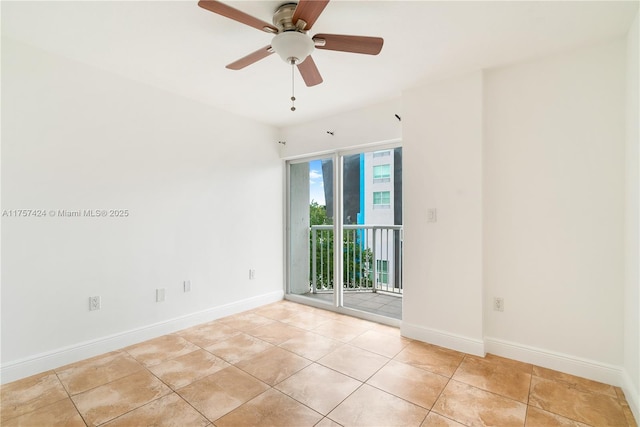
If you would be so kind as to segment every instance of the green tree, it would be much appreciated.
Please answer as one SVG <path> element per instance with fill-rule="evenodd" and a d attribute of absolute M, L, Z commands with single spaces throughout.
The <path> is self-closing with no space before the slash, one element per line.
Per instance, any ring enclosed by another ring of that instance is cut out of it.
<path fill-rule="evenodd" d="M 343 238 L 343 261 L 344 265 L 343 280 L 343 286 L 348 288 L 367 287 L 372 287 L 371 272 L 372 254 L 371 250 L 363 248 L 357 237 L 359 230 L 345 230 Z M 311 231 L 309 237 L 312 250 L 309 269 L 310 275 L 310 282 L 313 283 L 313 265 L 314 261 L 313 246 L 313 233 L 315 233 L 315 260 L 316 268 L 315 277 L 317 290 L 326 289 L 333 289 L 333 275 L 334 269 L 333 260 L 334 242 L 332 229 L 328 230 L 319 230 Z M 320 205 L 313 199 L 310 205 L 310 225 L 332 225 L 332 218 L 327 217 L 326 206 Z"/>
<path fill-rule="evenodd" d="M 372 280 L 372 266 L 373 254 L 371 250 L 367 248 L 363 248 L 361 243 L 357 237 L 362 230 L 344 230 L 343 237 L 343 284 L 345 288 L 371 288 L 373 284 Z"/>
<path fill-rule="evenodd" d="M 316 285 L 316 290 L 325 289 L 333 289 L 333 246 L 332 231 L 328 230 L 311 230 L 309 237 L 309 247 L 313 249 L 310 258 L 309 272 L 311 285 L 313 284 L 314 246 L 313 235 L 315 232 L 315 264 L 317 268 L 315 273 Z M 310 225 L 328 225 L 332 224 L 332 219 L 327 217 L 326 206 L 320 205 L 317 201 L 312 200 L 310 206 Z"/>
<path fill-rule="evenodd" d="M 317 201 L 312 200 L 310 206 L 310 225 L 321 225 L 332 224 L 332 219 L 327 217 L 326 206 L 322 205 L 319 205 Z"/>

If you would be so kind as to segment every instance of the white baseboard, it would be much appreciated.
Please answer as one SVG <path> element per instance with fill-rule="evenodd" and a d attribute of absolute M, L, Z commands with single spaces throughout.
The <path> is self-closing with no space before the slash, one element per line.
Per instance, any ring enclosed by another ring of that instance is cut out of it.
<path fill-rule="evenodd" d="M 488 353 L 524 362 L 608 384 L 620 387 L 623 391 L 636 420 L 640 420 L 640 393 L 624 368 L 556 352 L 546 350 L 490 337 L 485 337 L 485 348 Z"/>
<path fill-rule="evenodd" d="M 402 336 L 462 352 L 473 355 L 485 357 L 485 346 L 483 341 L 438 330 L 414 325 L 403 321 L 401 327 L 401 332 Z"/>
<path fill-rule="evenodd" d="M 53 350 L 0 365 L 0 383 L 4 384 L 42 372 L 53 369 L 91 357 L 112 351 L 150 339 L 203 323 L 248 310 L 267 304 L 282 300 L 284 295 L 283 291 L 276 291 L 215 307 L 131 330 Z"/>
<path fill-rule="evenodd" d="M 557 352 L 550 351 L 521 344 L 490 337 L 485 337 L 485 347 L 487 352 L 496 355 L 536 365 L 542 367 L 563 372 L 596 381 L 616 386 L 622 386 L 622 369 L 617 366 L 610 365 Z"/>
<path fill-rule="evenodd" d="M 403 336 L 473 355 L 483 356 L 488 353 L 562 372 L 620 387 L 623 391 L 636 420 L 640 420 L 640 391 L 636 387 L 626 371 L 622 367 L 610 365 L 565 354 L 546 350 L 486 336 L 483 341 L 402 322 L 401 331 Z"/>

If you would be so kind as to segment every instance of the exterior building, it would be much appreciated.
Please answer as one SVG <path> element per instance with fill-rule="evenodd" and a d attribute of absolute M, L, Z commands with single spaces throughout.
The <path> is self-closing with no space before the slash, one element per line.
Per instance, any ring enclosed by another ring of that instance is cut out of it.
<path fill-rule="evenodd" d="M 385 226 L 402 225 L 402 148 L 395 148 L 346 156 L 344 160 L 344 203 L 343 224 L 360 224 L 370 226 Z M 363 230 L 358 234 L 364 248 L 372 251 L 374 255 L 376 278 L 375 282 L 379 287 L 401 289 L 401 231 L 382 227 Z M 333 201 L 332 192 L 333 184 L 332 161 L 323 161 L 322 165 L 327 215 L 333 217 Z"/>
<path fill-rule="evenodd" d="M 364 173 L 363 186 L 365 190 L 361 196 L 364 206 L 364 218 L 368 224 L 383 225 L 395 225 L 394 210 L 394 181 L 393 177 L 394 161 L 394 152 L 392 149 L 361 154 L 364 162 Z"/>
<path fill-rule="evenodd" d="M 362 195 L 364 216 L 360 218 L 364 224 L 373 225 L 402 225 L 401 174 L 401 148 L 371 152 L 360 154 L 363 161 L 363 188 Z M 376 275 L 375 284 L 383 288 L 390 287 L 401 288 L 401 273 L 400 269 L 401 257 L 400 249 L 401 241 L 400 231 L 381 228 L 367 231 L 367 247 L 373 251 Z M 399 169 L 396 175 L 396 168 Z"/>

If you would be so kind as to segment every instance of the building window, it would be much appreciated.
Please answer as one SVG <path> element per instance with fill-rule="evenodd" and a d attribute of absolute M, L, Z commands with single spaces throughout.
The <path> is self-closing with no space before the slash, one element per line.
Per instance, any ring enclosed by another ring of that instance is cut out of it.
<path fill-rule="evenodd" d="M 379 151 L 373 152 L 373 158 L 381 157 L 390 156 L 391 152 L 389 150 L 385 150 L 383 151 Z"/>
<path fill-rule="evenodd" d="M 390 182 L 390 164 L 384 164 L 382 165 L 377 165 L 373 166 L 373 182 L 375 183 Z"/>
<path fill-rule="evenodd" d="M 388 261 L 386 260 L 376 260 L 377 278 L 377 283 L 381 283 L 388 284 Z"/>
<path fill-rule="evenodd" d="M 390 208 L 390 191 L 383 191 L 379 192 L 374 192 L 373 195 L 373 208 L 375 209 L 380 208 L 384 209 L 385 208 Z"/>

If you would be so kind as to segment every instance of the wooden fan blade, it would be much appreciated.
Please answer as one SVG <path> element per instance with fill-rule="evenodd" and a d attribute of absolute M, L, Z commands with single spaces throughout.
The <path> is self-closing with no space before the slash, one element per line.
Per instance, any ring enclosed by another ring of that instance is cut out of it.
<path fill-rule="evenodd" d="M 271 33 L 278 33 L 279 30 L 274 26 L 237 9 L 215 0 L 200 0 L 198 3 L 199 6 L 205 9 L 215 13 L 247 25 L 260 30 Z"/>
<path fill-rule="evenodd" d="M 329 2 L 329 0 L 300 0 L 295 10 L 291 21 L 296 25 L 297 21 L 301 19 L 307 23 L 303 30 L 309 30 L 313 25 L 324 9 Z"/>
<path fill-rule="evenodd" d="M 321 49 L 356 53 L 376 55 L 381 51 L 384 41 L 382 38 L 374 37 L 328 34 L 318 34 L 313 37 L 317 49 Z M 324 45 L 319 41 L 324 40 Z"/>
<path fill-rule="evenodd" d="M 323 82 L 323 80 L 315 63 L 311 56 L 308 56 L 303 62 L 297 65 L 305 83 L 308 87 L 314 86 Z"/>
<path fill-rule="evenodd" d="M 260 60 L 272 54 L 273 52 L 270 45 L 268 45 L 232 63 L 227 65 L 226 68 L 234 70 L 239 70 Z"/>

